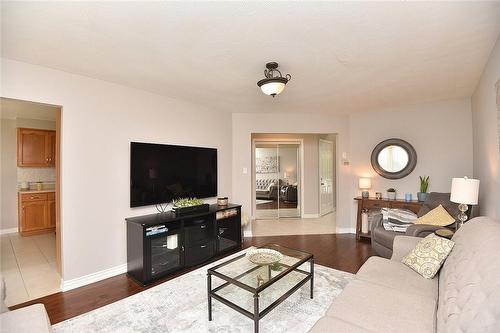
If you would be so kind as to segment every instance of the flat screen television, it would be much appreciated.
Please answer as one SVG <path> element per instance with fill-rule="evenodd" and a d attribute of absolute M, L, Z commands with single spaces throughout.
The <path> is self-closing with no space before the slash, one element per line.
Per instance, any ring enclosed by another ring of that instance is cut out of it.
<path fill-rule="evenodd" d="M 130 185 L 130 206 L 135 207 L 158 204 L 167 203 L 177 198 L 184 198 L 189 197 L 204 198 L 217 196 L 217 149 L 197 147 L 143 143 L 131 142 Z"/>

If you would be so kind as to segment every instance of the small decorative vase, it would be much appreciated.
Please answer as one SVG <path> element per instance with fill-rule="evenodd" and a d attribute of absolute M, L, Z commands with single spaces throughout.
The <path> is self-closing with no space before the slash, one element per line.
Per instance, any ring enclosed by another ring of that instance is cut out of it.
<path fill-rule="evenodd" d="M 389 200 L 395 200 L 396 198 L 396 192 L 387 192 L 387 196 Z"/>
<path fill-rule="evenodd" d="M 410 193 L 405 193 L 405 201 L 409 202 L 412 201 L 412 194 Z"/>
<path fill-rule="evenodd" d="M 427 194 L 426 192 L 418 192 L 417 194 L 417 198 L 419 202 L 424 202 L 426 200 Z"/>

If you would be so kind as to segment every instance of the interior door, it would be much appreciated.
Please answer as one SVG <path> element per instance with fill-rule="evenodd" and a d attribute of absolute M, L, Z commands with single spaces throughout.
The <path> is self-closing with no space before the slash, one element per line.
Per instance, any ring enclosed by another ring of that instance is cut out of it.
<path fill-rule="evenodd" d="M 333 211 L 334 207 L 334 189 L 335 191 L 334 182 L 334 151 L 333 142 L 321 139 L 319 141 L 319 155 L 320 195 L 320 215 L 324 215 L 329 213 Z"/>

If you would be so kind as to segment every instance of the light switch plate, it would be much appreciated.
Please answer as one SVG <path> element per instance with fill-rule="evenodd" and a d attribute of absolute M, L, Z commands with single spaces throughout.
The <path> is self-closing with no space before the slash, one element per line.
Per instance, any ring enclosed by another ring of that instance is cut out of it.
<path fill-rule="evenodd" d="M 243 175 L 244 174 L 247 174 L 248 172 L 248 170 L 245 166 L 242 170 Z"/>

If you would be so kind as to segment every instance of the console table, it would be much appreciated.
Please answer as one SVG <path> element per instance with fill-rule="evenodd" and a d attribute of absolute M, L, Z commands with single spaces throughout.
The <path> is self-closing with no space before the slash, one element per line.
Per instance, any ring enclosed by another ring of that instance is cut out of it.
<path fill-rule="evenodd" d="M 211 260 L 220 255 L 229 251 L 241 248 L 242 235 L 241 230 L 241 206 L 233 204 L 221 207 L 215 204 L 209 206 L 208 211 L 196 212 L 184 215 L 178 215 L 173 212 L 169 212 L 126 218 L 127 228 L 127 274 L 135 280 L 144 285 L 166 276 L 183 268 L 194 266 Z"/>
<path fill-rule="evenodd" d="M 413 201 L 407 201 L 399 199 L 393 200 L 385 199 L 367 198 L 357 197 L 353 199 L 356 200 L 358 205 L 357 213 L 356 236 L 358 240 L 362 238 L 371 239 L 371 232 L 365 233 L 361 233 L 361 214 L 364 209 L 371 210 L 379 210 L 382 208 L 392 208 L 407 209 L 417 214 L 422 206 L 423 202 Z"/>

